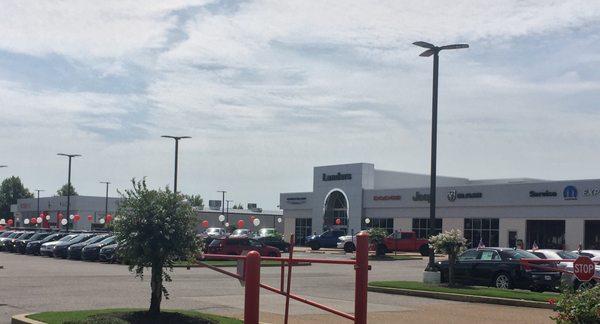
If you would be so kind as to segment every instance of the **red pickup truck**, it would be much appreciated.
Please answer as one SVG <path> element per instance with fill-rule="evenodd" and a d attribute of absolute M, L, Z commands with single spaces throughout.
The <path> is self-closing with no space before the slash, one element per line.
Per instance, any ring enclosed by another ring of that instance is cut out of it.
<path fill-rule="evenodd" d="M 391 234 L 384 239 L 384 243 L 388 251 L 418 252 L 423 256 L 429 255 L 429 244 L 428 239 L 417 238 L 416 233 L 411 231 L 404 232 L 399 232 Z"/>

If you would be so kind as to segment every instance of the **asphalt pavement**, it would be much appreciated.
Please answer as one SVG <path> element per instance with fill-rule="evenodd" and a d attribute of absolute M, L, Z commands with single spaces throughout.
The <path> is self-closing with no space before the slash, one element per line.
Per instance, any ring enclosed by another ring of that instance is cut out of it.
<path fill-rule="evenodd" d="M 66 260 L 35 256 L 17 255 L 0 251 L 0 286 L 0 323 L 9 323 L 12 315 L 23 313 L 57 310 L 71 310 L 125 307 L 148 307 L 150 294 L 149 281 L 137 278 L 123 265 Z M 551 310 L 455 302 L 406 296 L 390 295 L 370 292 L 368 296 L 369 323 L 470 323 L 502 323 L 507 322 L 550 323 Z M 241 317 L 243 313 L 243 289 L 237 280 L 204 268 L 177 268 L 172 275 L 173 282 L 165 284 L 172 298 L 163 301 L 163 309 L 193 309 L 205 312 Z M 351 313 L 354 306 L 354 269 L 348 265 L 334 265 L 315 264 L 293 268 L 292 292 L 317 302 Z M 411 261 L 373 261 L 368 280 L 419 280 L 426 263 L 424 259 Z M 350 321 L 334 316 L 302 303 L 291 301 L 291 323 L 315 323 L 323 321 L 330 323 L 350 323 Z M 260 303 L 262 323 L 282 323 L 285 299 L 280 295 L 262 290 Z M 280 271 L 279 267 L 264 267 L 261 272 L 261 281 L 275 287 L 279 286 Z M 342 253 L 328 251 L 324 253 L 296 253 L 297 257 L 320 258 L 350 258 Z"/>

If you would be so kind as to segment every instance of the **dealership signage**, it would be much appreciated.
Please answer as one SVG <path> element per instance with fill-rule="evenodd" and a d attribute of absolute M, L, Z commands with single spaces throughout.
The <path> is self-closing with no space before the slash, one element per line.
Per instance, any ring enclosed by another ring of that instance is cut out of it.
<path fill-rule="evenodd" d="M 427 203 L 430 199 L 430 194 L 421 194 L 418 190 L 412 198 L 413 201 L 427 201 Z"/>
<path fill-rule="evenodd" d="M 600 188 L 591 188 L 589 189 L 584 189 L 583 194 L 586 197 L 595 197 L 600 196 Z"/>
<path fill-rule="evenodd" d="M 396 200 L 401 200 L 401 196 L 399 195 L 382 195 L 378 196 L 373 196 L 373 200 L 378 201 Z"/>
<path fill-rule="evenodd" d="M 545 191 L 540 192 L 538 191 L 529 191 L 529 197 L 533 198 L 546 197 L 556 197 L 559 195 L 556 193 L 558 192 L 545 190 Z"/>
<path fill-rule="evenodd" d="M 578 192 L 575 186 L 566 186 L 563 191 L 563 196 L 565 200 L 577 200 Z"/>
<path fill-rule="evenodd" d="M 458 199 L 465 199 L 482 198 L 482 193 L 478 192 L 468 193 L 460 193 L 453 189 L 449 191 L 447 195 L 448 200 L 452 202 L 456 201 Z"/>
<path fill-rule="evenodd" d="M 339 172 L 337 174 L 329 175 L 328 175 L 324 173 L 322 175 L 322 180 L 325 181 L 333 181 L 346 180 L 350 180 L 352 179 L 352 175 L 350 174 L 343 174 Z"/>
<path fill-rule="evenodd" d="M 307 198 L 305 197 L 289 197 L 285 200 L 290 204 L 302 204 L 306 202 Z"/>

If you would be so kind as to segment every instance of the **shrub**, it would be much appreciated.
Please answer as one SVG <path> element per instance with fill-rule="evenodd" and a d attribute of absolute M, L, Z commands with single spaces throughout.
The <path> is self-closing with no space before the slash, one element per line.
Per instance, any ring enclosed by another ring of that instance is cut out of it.
<path fill-rule="evenodd" d="M 555 322 L 560 324 L 575 323 L 587 324 L 600 323 L 600 285 L 596 285 L 595 287 L 585 290 L 581 290 L 573 291 L 569 289 L 564 290 L 556 305 L 556 309 L 557 313 L 556 317 L 551 317 Z"/>
<path fill-rule="evenodd" d="M 430 247 L 433 248 L 436 253 L 448 254 L 449 268 L 448 278 L 449 286 L 454 286 L 454 269 L 457 255 L 466 249 L 467 240 L 463 236 L 460 230 L 453 230 L 444 232 L 432 237 L 429 239 Z"/>
<path fill-rule="evenodd" d="M 375 246 L 376 256 L 380 256 L 385 255 L 387 249 L 386 248 L 384 244 L 384 240 L 387 235 L 387 233 L 385 229 L 379 228 L 372 228 L 368 230 L 368 231 L 370 243 Z"/>

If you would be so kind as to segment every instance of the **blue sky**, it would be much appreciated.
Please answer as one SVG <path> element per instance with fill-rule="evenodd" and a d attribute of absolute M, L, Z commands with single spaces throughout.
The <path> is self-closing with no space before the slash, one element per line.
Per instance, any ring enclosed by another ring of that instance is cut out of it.
<path fill-rule="evenodd" d="M 179 190 L 218 200 L 216 190 L 225 189 L 236 202 L 258 202 L 265 210 L 277 206 L 279 192 L 311 190 L 312 166 L 356 162 L 375 162 L 376 168 L 428 173 L 431 96 L 431 59 L 419 58 L 420 49 L 410 44 L 419 39 L 438 44 L 469 42 L 471 49 L 441 54 L 438 173 L 471 178 L 530 177 L 554 179 L 596 178 L 600 151 L 598 130 L 600 77 L 596 69 L 600 61 L 600 5 L 587 1 L 503 1 L 499 3 L 474 1 L 164 1 L 40 2 L 6 1 L 0 14 L 0 140 L 4 153 L 0 163 L 11 166 L 1 173 L 21 176 L 27 186 L 53 192 L 66 180 L 66 163 L 56 152 L 73 152 L 85 155 L 74 163 L 73 183 L 81 194 L 102 195 L 104 187 L 97 181 L 109 179 L 118 189 L 127 187 L 131 178 L 147 177 L 152 186 L 172 184 L 172 143 L 160 138 L 162 134 L 189 135 L 194 138 L 181 143 Z"/>

